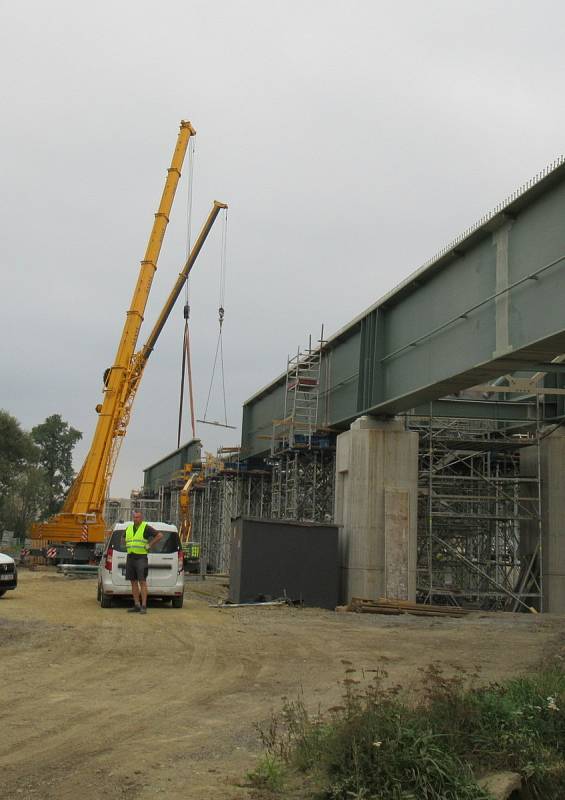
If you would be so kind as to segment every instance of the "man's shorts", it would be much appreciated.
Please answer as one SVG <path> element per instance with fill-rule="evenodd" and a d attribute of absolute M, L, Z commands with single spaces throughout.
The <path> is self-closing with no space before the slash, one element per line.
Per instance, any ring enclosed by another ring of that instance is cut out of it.
<path fill-rule="evenodd" d="M 134 581 L 144 581 L 147 579 L 148 571 L 148 559 L 147 555 L 132 554 L 128 552 L 126 560 L 126 572 L 125 576 L 127 580 Z"/>

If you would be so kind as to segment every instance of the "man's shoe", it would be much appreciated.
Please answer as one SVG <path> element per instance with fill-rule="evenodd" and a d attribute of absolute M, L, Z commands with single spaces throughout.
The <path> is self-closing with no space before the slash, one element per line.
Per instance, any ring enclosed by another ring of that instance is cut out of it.
<path fill-rule="evenodd" d="M 139 609 L 140 613 L 145 614 L 147 613 L 147 608 L 143 606 L 142 605 Z"/>
<path fill-rule="evenodd" d="M 138 612 L 138 614 L 141 610 L 141 607 L 137 605 L 132 606 L 134 607 L 128 609 L 128 613 L 133 613 Z"/>

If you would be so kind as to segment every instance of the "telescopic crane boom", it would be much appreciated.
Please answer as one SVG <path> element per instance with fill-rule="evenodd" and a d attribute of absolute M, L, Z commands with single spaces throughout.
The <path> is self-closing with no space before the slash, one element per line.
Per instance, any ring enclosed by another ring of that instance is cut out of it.
<path fill-rule="evenodd" d="M 114 364 L 104 375 L 104 401 L 97 406 L 98 420 L 89 453 L 68 494 L 61 512 L 45 522 L 32 526 L 32 537 L 53 543 L 86 541 L 90 543 L 103 542 L 106 530 L 103 514 L 105 498 L 122 441 L 126 433 L 133 401 L 149 356 L 219 212 L 226 204 L 215 201 L 207 220 L 172 290 L 146 343 L 139 352 L 135 352 L 138 336 L 177 186 L 190 137 L 196 133 L 190 122 L 182 121 L 175 149 L 162 196 L 126 319 Z"/>

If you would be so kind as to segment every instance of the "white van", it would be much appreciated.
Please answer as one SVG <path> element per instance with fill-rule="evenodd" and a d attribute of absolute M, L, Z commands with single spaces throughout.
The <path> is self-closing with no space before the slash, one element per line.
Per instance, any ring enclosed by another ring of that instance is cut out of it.
<path fill-rule="evenodd" d="M 147 584 L 149 597 L 158 597 L 171 600 L 173 608 L 183 607 L 184 587 L 184 554 L 177 529 L 174 525 L 158 522 L 148 522 L 150 526 L 163 534 L 163 538 L 152 547 L 148 554 L 148 573 Z M 131 583 L 125 576 L 127 550 L 125 542 L 125 531 L 132 522 L 123 522 L 115 525 L 112 533 L 105 545 L 98 569 L 98 593 L 97 598 L 102 608 L 111 608 L 113 596 L 132 596 Z"/>

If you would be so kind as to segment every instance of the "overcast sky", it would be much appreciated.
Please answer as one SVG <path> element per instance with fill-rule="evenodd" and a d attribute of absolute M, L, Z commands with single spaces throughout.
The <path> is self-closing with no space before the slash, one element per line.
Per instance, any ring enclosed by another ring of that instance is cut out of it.
<path fill-rule="evenodd" d="M 0 0 L 1 125 L 0 130 L 2 265 L 0 324 L 2 333 L 0 404 L 28 429 L 56 412 L 85 434 L 76 454 L 77 469 L 85 455 L 96 423 L 95 406 L 101 399 L 101 375 L 113 359 L 182 118 L 191 120 L 197 130 L 192 231 L 200 228 L 214 198 L 229 202 L 225 339 L 228 420 L 238 431 L 199 427 L 206 450 L 239 442 L 242 402 L 286 368 L 286 355 L 324 327 L 330 335 L 399 282 L 454 237 L 564 150 L 565 106 L 563 102 L 565 6 L 561 2 L 459 1 L 209 0 L 26 1 Z M 143 468 L 175 449 L 183 321 L 180 300 L 147 367 L 112 485 L 113 496 L 126 496 L 142 483 Z M 193 362 L 198 415 L 203 413 L 216 341 L 221 230 L 218 223 L 194 269 L 191 289 Z M 187 231 L 187 173 L 184 169 L 139 342 L 143 342 L 184 260 Z M 208 417 L 222 417 L 221 393 L 216 385 Z"/>

